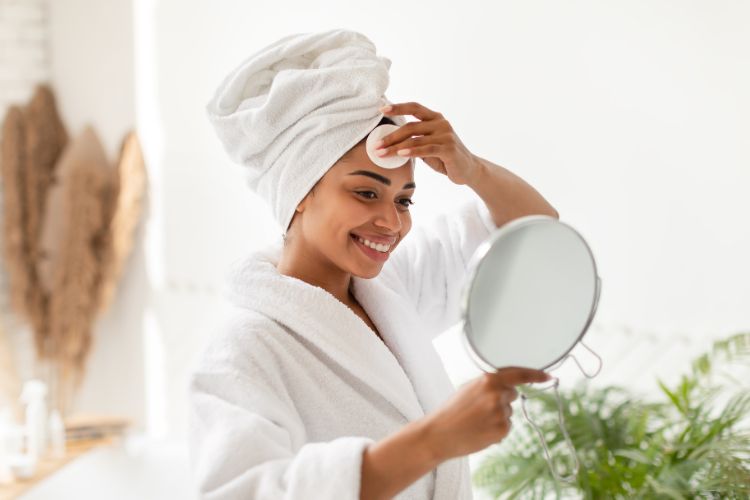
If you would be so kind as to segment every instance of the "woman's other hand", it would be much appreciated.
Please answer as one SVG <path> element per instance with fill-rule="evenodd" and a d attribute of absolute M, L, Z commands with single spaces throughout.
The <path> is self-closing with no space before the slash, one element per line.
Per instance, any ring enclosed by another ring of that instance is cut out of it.
<path fill-rule="evenodd" d="M 514 386 L 523 384 L 544 382 L 551 379 L 550 375 L 540 370 L 517 367 L 507 367 L 492 373 L 487 373 L 461 386 L 458 390 L 444 405 L 434 412 L 424 417 L 427 438 L 437 459 L 441 461 L 469 454 L 481 450 L 490 445 L 499 442 L 507 436 L 511 427 L 510 418 L 512 414 L 511 402 L 517 398 L 518 393 Z"/>

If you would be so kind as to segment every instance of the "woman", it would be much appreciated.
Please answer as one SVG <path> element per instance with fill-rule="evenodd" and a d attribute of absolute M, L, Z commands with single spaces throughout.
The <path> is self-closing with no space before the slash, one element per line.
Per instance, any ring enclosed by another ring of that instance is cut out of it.
<path fill-rule="evenodd" d="M 375 78 L 388 68 L 364 35 L 344 30 L 287 37 L 254 55 L 226 80 L 208 110 L 229 155 L 256 169 L 250 185 L 269 202 L 285 234 L 283 240 L 251 255 L 236 272 L 232 296 L 239 312 L 209 344 L 191 377 L 191 460 L 201 494 L 204 498 L 471 499 L 467 455 L 503 439 L 510 429 L 510 402 L 517 397 L 514 385 L 548 380 L 545 372 L 517 367 L 484 375 L 454 391 L 429 340 L 458 320 L 458 300 L 465 267 L 474 250 L 496 227 L 525 214 L 558 214 L 532 187 L 506 169 L 471 154 L 442 115 L 415 102 L 397 104 L 372 114 L 373 96 L 381 98 L 387 80 Z M 331 78 L 331 72 L 342 68 L 342 48 L 352 49 L 345 78 L 367 105 L 347 104 L 347 110 L 362 110 L 363 120 L 340 112 L 324 94 L 328 88 L 334 97 L 349 93 L 323 84 L 304 97 L 332 106 L 322 122 L 310 117 L 315 105 L 300 105 L 301 115 L 285 120 L 257 148 L 259 130 L 238 141 L 237 130 L 253 130 L 246 123 L 273 123 L 267 116 L 278 117 L 295 109 L 300 90 L 250 82 L 248 75 L 268 77 L 268 68 L 293 67 L 299 72 L 273 79 L 293 86 L 298 82 L 309 91 L 308 72 L 325 69 L 319 78 Z M 413 228 L 408 206 L 415 191 L 413 158 L 419 158 L 455 183 L 471 188 L 479 196 L 453 212 L 439 215 L 432 226 Z M 366 139 L 375 126 L 388 122 L 402 126 L 383 138 L 382 157 L 397 153 L 410 158 L 403 166 L 388 170 L 375 164 L 366 151 Z M 377 73 L 357 73 L 364 56 L 371 57 Z M 317 145 L 330 142 L 313 155 L 309 146 L 296 152 L 289 144 Z M 330 116 L 346 121 L 346 127 L 331 123 Z M 374 92 L 362 92 L 362 85 L 375 84 Z M 419 119 L 404 125 L 404 115 Z M 330 135 L 317 132 L 323 122 Z M 289 124 L 299 125 L 299 131 L 290 132 Z M 253 109 L 251 116 L 234 114 Z M 287 196 L 286 185 L 298 194 Z M 241 121 L 227 123 L 226 115 Z"/>

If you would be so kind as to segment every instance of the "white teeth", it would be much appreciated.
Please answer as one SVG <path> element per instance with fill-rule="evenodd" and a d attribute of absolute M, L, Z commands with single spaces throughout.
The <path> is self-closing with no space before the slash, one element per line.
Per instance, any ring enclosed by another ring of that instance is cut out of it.
<path fill-rule="evenodd" d="M 380 252 L 385 253 L 390 249 L 390 245 L 380 244 L 371 242 L 368 240 L 358 237 L 357 236 L 358 241 L 369 247 L 374 249 Z"/>

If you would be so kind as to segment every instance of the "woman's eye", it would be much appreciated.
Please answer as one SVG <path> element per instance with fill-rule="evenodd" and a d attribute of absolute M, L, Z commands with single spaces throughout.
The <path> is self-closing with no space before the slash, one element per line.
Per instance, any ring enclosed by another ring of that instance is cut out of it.
<path fill-rule="evenodd" d="M 356 193 L 366 199 L 373 200 L 376 195 L 376 193 L 372 191 L 357 191 Z M 409 205 L 415 204 L 410 198 L 404 198 L 397 202 L 404 207 L 408 209 Z M 367 196 L 365 195 L 373 195 L 373 197 Z"/>

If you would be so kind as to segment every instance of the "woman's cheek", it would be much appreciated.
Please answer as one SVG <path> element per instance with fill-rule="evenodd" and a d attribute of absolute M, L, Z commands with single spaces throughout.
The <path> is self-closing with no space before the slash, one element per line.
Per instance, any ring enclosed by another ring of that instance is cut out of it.
<path fill-rule="evenodd" d="M 354 198 L 349 205 L 349 214 L 352 216 L 362 217 L 366 217 L 370 210 L 372 202 L 368 203 L 366 199 L 358 199 Z"/>

